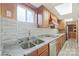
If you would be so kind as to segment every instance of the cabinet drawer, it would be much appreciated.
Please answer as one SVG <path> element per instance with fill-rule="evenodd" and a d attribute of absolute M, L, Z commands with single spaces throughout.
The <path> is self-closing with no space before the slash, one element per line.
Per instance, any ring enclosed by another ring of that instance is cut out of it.
<path fill-rule="evenodd" d="M 44 51 L 40 56 L 48 56 L 48 49 Z"/>
<path fill-rule="evenodd" d="M 48 44 L 38 49 L 38 55 L 39 55 L 45 51 L 47 48 L 48 50 Z"/>

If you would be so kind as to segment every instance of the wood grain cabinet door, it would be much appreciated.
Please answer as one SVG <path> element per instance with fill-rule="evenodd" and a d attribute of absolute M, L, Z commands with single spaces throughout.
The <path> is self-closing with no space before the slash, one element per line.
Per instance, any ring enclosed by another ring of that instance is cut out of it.
<path fill-rule="evenodd" d="M 49 26 L 49 22 L 50 14 L 45 8 L 43 11 L 43 25 L 44 27 L 48 27 Z"/>
<path fill-rule="evenodd" d="M 38 49 L 38 55 L 40 55 L 45 51 L 48 49 L 48 44 Z"/>
<path fill-rule="evenodd" d="M 63 35 L 57 39 L 56 44 L 56 50 L 57 54 L 56 52 L 57 56 L 63 46 L 65 42 L 66 38 L 66 37 L 67 36 Z"/>
<path fill-rule="evenodd" d="M 31 53 L 27 55 L 29 56 L 38 56 L 38 51 L 36 50 Z"/>
<path fill-rule="evenodd" d="M 47 50 L 43 52 L 40 56 L 48 56 L 48 48 Z"/>
<path fill-rule="evenodd" d="M 58 55 L 59 52 L 61 47 L 60 40 L 60 38 L 58 38 L 56 44 L 56 53 L 57 51 L 56 55 Z"/>

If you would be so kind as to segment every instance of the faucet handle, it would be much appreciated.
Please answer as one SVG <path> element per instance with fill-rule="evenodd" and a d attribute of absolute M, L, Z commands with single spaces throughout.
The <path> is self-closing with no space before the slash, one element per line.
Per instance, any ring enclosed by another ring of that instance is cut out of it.
<path fill-rule="evenodd" d="M 25 38 L 28 40 L 26 41 L 29 41 L 29 37 Z"/>
<path fill-rule="evenodd" d="M 18 44 L 19 42 L 19 44 L 23 42 L 23 40 L 19 39 Z"/>

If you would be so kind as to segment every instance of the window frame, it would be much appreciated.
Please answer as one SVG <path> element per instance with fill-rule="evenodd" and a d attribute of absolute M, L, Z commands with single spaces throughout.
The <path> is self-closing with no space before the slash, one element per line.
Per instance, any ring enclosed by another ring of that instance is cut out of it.
<path fill-rule="evenodd" d="M 35 22 L 34 18 L 35 20 L 35 14 L 34 10 L 33 10 L 29 7 L 22 5 L 17 5 L 18 8 L 18 6 L 24 8 L 26 11 L 26 18 L 25 16 L 26 21 L 19 21 L 18 18 L 18 14 L 17 17 L 17 22 L 23 22 L 30 23 L 34 23 Z M 33 14 L 33 22 L 27 22 L 27 10 L 30 10 Z M 17 14 L 18 9 L 16 12 Z"/>
<path fill-rule="evenodd" d="M 16 11 L 17 15 L 17 22 L 25 22 L 27 21 L 23 21 L 18 20 L 18 10 Z M 18 6 L 25 9 L 26 10 L 25 6 L 21 5 L 17 5 L 17 10 L 18 8 Z M 26 17 L 25 17 L 25 20 L 28 18 Z M 24 15 L 26 16 L 26 14 Z M 26 11 L 25 10 L 25 12 L 26 12 Z"/>
<path fill-rule="evenodd" d="M 32 9 L 27 7 L 26 10 L 26 17 L 27 15 L 27 10 L 30 10 L 33 14 L 33 22 L 27 22 L 27 16 L 26 18 L 26 22 L 29 23 L 34 23 L 35 19 L 34 21 L 35 17 L 35 13 Z"/>

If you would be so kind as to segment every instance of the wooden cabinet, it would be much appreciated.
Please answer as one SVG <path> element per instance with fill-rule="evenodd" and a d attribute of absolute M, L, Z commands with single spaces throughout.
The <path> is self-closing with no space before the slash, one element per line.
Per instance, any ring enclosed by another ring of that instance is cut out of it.
<path fill-rule="evenodd" d="M 2 15 L 2 11 L 1 13 L 2 9 L 1 11 L 2 7 L 0 2 L 0 18 Z"/>
<path fill-rule="evenodd" d="M 36 50 L 29 54 L 27 55 L 30 56 L 48 56 L 49 55 L 49 51 L 48 44 L 44 45 L 46 46 L 43 46 L 40 48 Z"/>
<path fill-rule="evenodd" d="M 48 27 L 49 25 L 50 12 L 47 10 L 48 9 L 43 6 L 40 6 L 38 9 L 38 19 L 37 17 L 38 21 L 38 26 L 41 27 Z"/>
<path fill-rule="evenodd" d="M 1 6 L 0 8 L 1 10 L 0 14 L 3 18 L 4 17 L 11 19 L 16 19 L 16 3 L 3 3 L 1 5 L 0 3 Z"/>
<path fill-rule="evenodd" d="M 31 53 L 27 55 L 29 56 L 38 56 L 38 51 L 36 50 Z"/>
<path fill-rule="evenodd" d="M 58 19 L 55 15 L 50 12 L 46 7 L 42 6 L 41 5 L 38 9 L 38 17 L 37 18 L 38 22 L 38 26 L 41 27 L 45 27 L 43 28 L 48 27 L 52 24 L 53 26 L 57 26 L 58 24 L 58 20 L 57 22 Z M 50 23 L 51 23 L 51 24 L 50 25 Z"/>
<path fill-rule="evenodd" d="M 42 55 L 41 56 L 45 54 L 46 55 L 48 55 L 48 44 L 38 49 L 38 55 Z"/>
<path fill-rule="evenodd" d="M 52 14 L 51 15 L 52 22 L 55 27 L 58 26 L 58 21 L 56 20 L 58 20 L 56 16 Z"/>
<path fill-rule="evenodd" d="M 61 40 L 62 39 L 58 38 L 56 44 L 56 54 L 57 56 L 60 51 L 61 49 Z"/>
<path fill-rule="evenodd" d="M 42 54 L 39 55 L 42 56 L 48 56 L 49 54 L 47 53 L 49 53 L 47 48 Z"/>
<path fill-rule="evenodd" d="M 65 42 L 66 38 L 66 35 L 65 34 L 63 35 L 57 39 L 56 44 L 56 51 L 57 53 L 56 54 L 58 55 Z"/>
<path fill-rule="evenodd" d="M 66 26 L 65 21 L 63 20 L 58 20 L 58 30 L 61 32 L 65 32 Z"/>

